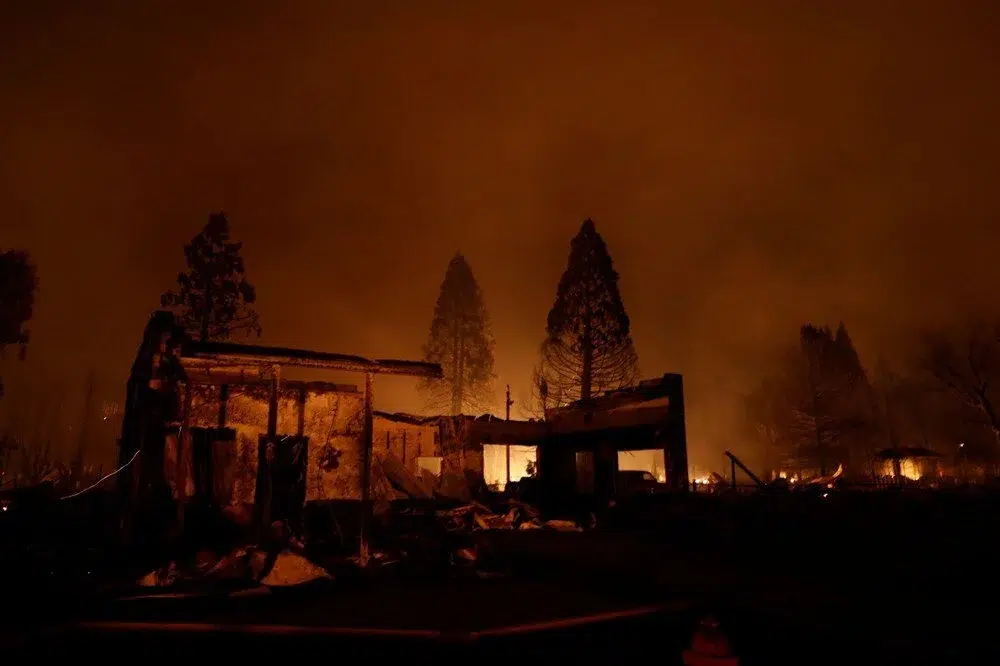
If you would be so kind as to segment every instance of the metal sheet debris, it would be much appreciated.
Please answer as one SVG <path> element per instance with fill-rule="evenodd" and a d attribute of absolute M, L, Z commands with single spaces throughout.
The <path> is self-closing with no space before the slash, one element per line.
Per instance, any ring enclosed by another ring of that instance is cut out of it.
<path fill-rule="evenodd" d="M 264 585 L 270 587 L 285 587 L 299 585 L 321 580 L 333 580 L 332 576 L 323 569 L 303 556 L 286 550 L 279 553 L 273 565 L 268 573 L 260 582 Z"/>

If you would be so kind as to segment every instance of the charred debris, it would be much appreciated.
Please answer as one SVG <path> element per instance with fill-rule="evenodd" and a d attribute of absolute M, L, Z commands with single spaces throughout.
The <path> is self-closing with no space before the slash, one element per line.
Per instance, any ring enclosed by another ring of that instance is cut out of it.
<path fill-rule="evenodd" d="M 688 489 L 682 386 L 677 374 L 547 412 L 545 421 L 510 421 L 487 416 L 417 416 L 382 412 L 375 409 L 376 379 L 385 374 L 432 378 L 442 374 L 437 364 L 252 345 L 192 341 L 169 311 L 154 312 L 146 328 L 128 382 L 116 473 L 71 503 L 80 507 L 99 494 L 117 515 L 114 540 L 140 564 L 137 577 L 143 586 L 198 584 L 281 586 L 380 571 L 408 572 L 420 575 L 471 572 L 478 576 L 498 575 L 504 568 L 490 548 L 491 535 L 585 531 L 601 524 L 603 513 L 616 502 L 619 451 L 644 450 L 662 457 L 664 473 L 656 490 L 666 493 Z M 293 372 L 303 368 L 359 377 L 357 384 L 295 379 Z M 515 470 L 510 452 L 531 451 L 531 459 Z M 496 459 L 506 464 L 497 479 Z"/>

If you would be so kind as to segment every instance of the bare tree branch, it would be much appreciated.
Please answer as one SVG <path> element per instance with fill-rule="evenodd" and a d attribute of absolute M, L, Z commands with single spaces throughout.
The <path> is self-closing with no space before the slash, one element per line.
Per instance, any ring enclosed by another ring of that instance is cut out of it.
<path fill-rule="evenodd" d="M 919 365 L 928 376 L 950 392 L 962 403 L 980 414 L 992 430 L 997 448 L 1000 449 L 1000 416 L 997 412 L 997 397 L 993 395 L 992 387 L 1000 374 L 1000 357 L 997 349 L 1000 344 L 997 324 L 980 321 L 971 321 L 962 329 L 949 334 L 940 330 L 923 334 L 922 347 L 919 357 Z"/>

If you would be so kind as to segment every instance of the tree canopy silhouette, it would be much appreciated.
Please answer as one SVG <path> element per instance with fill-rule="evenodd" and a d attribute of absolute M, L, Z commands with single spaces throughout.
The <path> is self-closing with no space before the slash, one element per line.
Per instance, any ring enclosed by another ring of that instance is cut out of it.
<path fill-rule="evenodd" d="M 534 375 L 534 384 L 543 408 L 561 405 L 579 399 L 587 400 L 598 392 L 617 389 L 635 383 L 638 373 L 638 361 L 630 331 L 630 323 L 618 287 L 619 278 L 605 243 L 591 219 L 586 219 L 572 241 L 567 267 L 559 282 L 555 302 L 548 315 L 545 340 L 542 346 L 542 360 Z"/>
<path fill-rule="evenodd" d="M 422 381 L 421 386 L 429 407 L 436 409 L 449 409 L 453 415 L 464 411 L 484 411 L 492 406 L 493 398 L 494 341 L 491 330 L 490 321 L 481 290 L 467 261 L 461 253 L 456 253 L 448 265 L 435 307 L 427 343 L 423 347 L 423 360 L 441 364 L 444 379 Z"/>
<path fill-rule="evenodd" d="M 1000 382 L 1000 323 L 979 318 L 970 320 L 963 326 L 950 334 L 942 331 L 926 332 L 923 337 L 919 362 L 925 372 L 937 385 L 946 390 L 963 405 L 978 415 L 977 422 L 989 428 L 993 439 L 994 449 L 991 453 L 993 459 L 1000 459 L 1000 391 L 996 388 Z"/>
<path fill-rule="evenodd" d="M 179 290 L 166 292 L 161 298 L 162 305 L 175 311 L 180 318 L 182 324 L 191 336 L 203 341 L 230 338 L 235 331 L 260 334 L 259 314 L 250 306 L 256 302 L 255 289 L 246 279 L 241 251 L 242 243 L 230 241 L 229 221 L 224 212 L 212 214 L 202 231 L 183 247 L 188 270 L 178 275 Z"/>
<path fill-rule="evenodd" d="M 35 294 L 37 289 L 37 271 L 28 254 L 22 251 L 9 250 L 0 254 L 0 358 L 9 345 L 20 345 L 22 359 L 25 355 L 29 338 L 29 331 L 25 328 L 33 314 Z M 0 398 L 3 394 L 3 384 L 0 378 Z"/>
<path fill-rule="evenodd" d="M 872 441 L 871 428 L 874 417 L 873 395 L 866 374 L 845 327 L 841 324 L 835 333 L 828 328 L 806 325 L 801 328 L 798 347 L 787 351 L 775 375 L 764 380 L 746 399 L 747 417 L 765 447 L 765 457 L 769 465 L 817 468 L 821 474 L 827 473 L 835 461 L 842 461 L 848 469 L 861 472 L 870 457 Z"/>

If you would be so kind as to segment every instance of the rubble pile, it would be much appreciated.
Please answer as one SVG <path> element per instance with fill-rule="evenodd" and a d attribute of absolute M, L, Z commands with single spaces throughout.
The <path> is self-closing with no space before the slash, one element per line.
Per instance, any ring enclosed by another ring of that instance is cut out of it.
<path fill-rule="evenodd" d="M 442 506 L 459 503 L 457 507 L 442 508 L 435 510 L 435 516 L 447 532 L 468 532 L 484 530 L 541 529 L 545 528 L 563 531 L 579 531 L 580 527 L 573 521 L 559 520 L 542 521 L 538 510 L 529 504 L 513 499 L 508 499 L 495 510 L 472 498 L 468 486 L 453 476 L 446 475 L 437 491 L 428 481 L 413 474 L 392 454 L 381 454 L 377 460 L 379 489 L 386 493 L 379 499 L 387 499 L 383 506 L 403 497 L 422 502 L 431 501 Z"/>
<path fill-rule="evenodd" d="M 284 587 L 305 584 L 320 580 L 333 580 L 332 576 L 324 569 L 303 556 L 289 551 L 279 553 L 268 574 L 260 580 L 261 584 L 270 587 Z"/>
<path fill-rule="evenodd" d="M 448 532 L 468 532 L 486 530 L 515 530 L 552 529 L 562 531 L 582 531 L 577 522 L 566 520 L 552 520 L 542 521 L 537 509 L 527 504 L 514 500 L 508 500 L 506 510 L 498 513 L 481 503 L 474 501 L 459 507 L 437 511 L 436 515 Z"/>
<path fill-rule="evenodd" d="M 299 540 L 284 522 L 275 522 L 254 545 L 222 546 L 231 550 L 223 555 L 201 550 L 186 567 L 173 562 L 142 577 L 137 583 L 144 587 L 169 587 L 181 583 L 222 584 L 226 587 L 289 587 L 332 580 L 364 570 L 365 575 L 404 570 L 422 575 L 430 572 L 475 570 L 477 575 L 491 575 L 479 570 L 489 565 L 481 534 L 497 531 L 548 530 L 582 532 L 577 522 L 566 520 L 544 520 L 535 506 L 510 498 L 499 500 L 490 506 L 469 496 L 468 487 L 446 495 L 444 485 L 435 488 L 429 481 L 413 474 L 390 454 L 379 458 L 373 468 L 373 512 L 375 519 L 370 537 L 370 558 L 364 562 L 358 561 L 356 544 L 334 519 L 339 539 L 324 539 L 321 533 L 308 532 L 308 543 Z M 236 516 L 226 516 L 231 522 L 243 524 Z"/>
<path fill-rule="evenodd" d="M 363 564 L 371 571 L 385 570 L 388 565 L 404 563 L 420 569 L 436 561 L 446 566 L 471 567 L 485 566 L 476 534 L 502 530 L 530 530 L 583 531 L 576 522 L 567 520 L 543 520 L 535 507 L 510 498 L 493 509 L 478 501 L 448 507 L 448 501 L 439 498 L 430 500 L 396 500 L 380 518 L 381 539 L 377 539 L 369 561 Z M 240 545 L 221 557 L 207 551 L 198 552 L 192 563 L 184 567 L 173 561 L 137 580 L 140 587 L 153 588 L 171 587 L 184 583 L 215 583 L 230 587 L 262 586 L 268 588 L 293 586 L 333 580 L 347 567 L 356 569 L 361 565 L 356 556 L 347 554 L 322 556 L 294 537 L 283 523 L 274 523 L 261 545 Z"/>
<path fill-rule="evenodd" d="M 173 561 L 141 577 L 137 582 L 142 588 L 182 587 L 186 584 L 209 585 L 215 584 L 227 589 L 263 586 L 267 588 L 292 586 L 334 579 L 332 574 L 307 556 L 305 544 L 293 536 L 284 521 L 272 524 L 258 545 L 241 545 L 220 556 L 210 550 L 202 550 L 195 554 L 192 560 L 184 564 Z"/>

